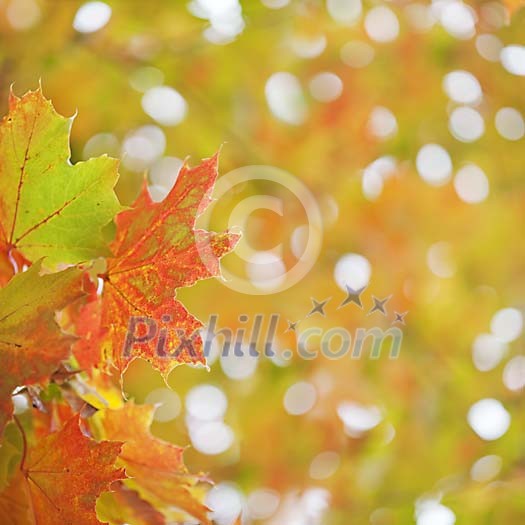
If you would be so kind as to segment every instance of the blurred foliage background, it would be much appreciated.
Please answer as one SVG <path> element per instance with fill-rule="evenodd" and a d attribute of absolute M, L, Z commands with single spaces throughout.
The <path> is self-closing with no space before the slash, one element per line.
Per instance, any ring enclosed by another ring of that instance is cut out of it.
<path fill-rule="evenodd" d="M 194 164 L 221 148 L 220 172 L 257 164 L 278 167 L 302 181 L 315 196 L 323 217 L 322 251 L 303 281 L 279 293 L 255 295 L 238 293 L 219 281 L 205 282 L 178 294 L 188 308 L 206 323 L 212 313 L 219 315 L 219 327 L 250 327 L 256 314 L 280 316 L 275 342 L 276 358 L 222 358 L 213 350 L 208 370 L 183 366 L 172 372 L 168 388 L 146 362 L 136 362 L 127 373 L 125 388 L 139 402 L 160 402 L 153 430 L 158 436 L 188 447 L 185 460 L 191 470 L 207 471 L 216 483 L 207 500 L 219 525 L 229 525 L 242 509 L 244 522 L 295 525 L 401 524 L 438 525 L 465 523 L 520 525 L 525 522 L 525 351 L 523 334 L 525 242 L 523 232 L 525 211 L 525 11 L 518 2 L 436 0 L 432 2 L 337 0 L 111 0 L 87 3 L 74 0 L 0 0 L 0 103 L 5 114 L 10 84 L 18 95 L 41 84 L 61 114 L 76 115 L 72 129 L 72 163 L 105 153 L 122 159 L 118 192 L 123 203 L 132 203 L 146 172 L 153 198 L 162 199 L 173 183 L 183 158 Z M 302 255 L 305 215 L 286 188 L 254 180 L 223 195 L 210 221 L 216 230 L 227 226 L 233 208 L 247 196 L 270 192 L 285 203 L 285 215 L 259 211 L 249 216 L 243 238 L 264 257 L 247 262 L 232 253 L 223 263 L 228 270 L 250 278 L 265 292 L 260 275 L 278 280 Z M 396 312 L 406 312 L 400 357 L 392 361 L 385 352 L 379 359 L 283 359 L 282 351 L 296 347 L 296 333 L 286 330 L 288 321 L 299 321 L 298 333 L 308 327 L 389 328 Z M 345 285 L 364 287 L 362 311 L 354 303 L 338 309 L 346 295 Z M 368 314 L 374 297 L 388 297 L 387 316 Z M 328 300 L 325 316 L 309 314 L 313 299 Z M 262 260 L 279 241 L 284 247 L 283 256 Z"/>

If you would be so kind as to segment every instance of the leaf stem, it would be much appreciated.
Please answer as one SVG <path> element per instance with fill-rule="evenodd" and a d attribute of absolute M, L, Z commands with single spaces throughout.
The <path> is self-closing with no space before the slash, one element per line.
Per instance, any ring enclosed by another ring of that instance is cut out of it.
<path fill-rule="evenodd" d="M 13 256 L 13 252 L 12 248 L 9 248 L 7 252 L 8 258 L 13 268 L 14 274 L 17 274 L 19 271 L 19 267 L 15 257 Z"/>

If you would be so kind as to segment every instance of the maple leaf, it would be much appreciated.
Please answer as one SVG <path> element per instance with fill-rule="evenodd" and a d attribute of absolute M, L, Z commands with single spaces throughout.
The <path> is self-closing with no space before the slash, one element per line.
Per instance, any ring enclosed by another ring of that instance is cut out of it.
<path fill-rule="evenodd" d="M 101 325 L 109 330 L 106 340 L 112 362 L 122 373 L 133 359 L 141 357 L 147 360 L 166 377 L 177 364 L 184 362 L 206 363 L 201 349 L 202 343 L 197 331 L 203 324 L 192 316 L 175 297 L 177 288 L 191 286 L 197 281 L 220 274 L 219 258 L 231 250 L 240 236 L 229 232 L 219 234 L 195 229 L 196 218 L 209 205 L 211 191 L 217 175 L 218 156 L 216 155 L 194 168 L 183 165 L 173 189 L 161 203 L 152 202 L 145 184 L 132 209 L 120 213 L 116 218 L 117 234 L 112 246 L 114 257 L 108 258 L 101 313 Z M 158 327 L 157 337 L 123 348 L 132 315 L 146 317 L 156 322 Z M 161 326 L 167 328 L 161 337 Z"/>
<path fill-rule="evenodd" d="M 196 518 L 204 525 L 210 525 L 207 515 L 209 510 L 193 493 L 192 488 L 201 481 L 206 481 L 203 477 L 190 474 L 184 464 L 183 459 L 184 449 L 159 439 L 152 435 L 149 429 L 153 419 L 154 407 L 147 405 L 137 405 L 130 401 L 118 410 L 101 410 L 94 417 L 95 422 L 100 423 L 104 439 L 116 440 L 124 442 L 120 456 L 120 460 L 130 478 L 124 482 L 127 486 L 135 490 L 146 500 L 152 502 L 157 509 L 164 507 L 169 508 L 174 506 Z"/>
<path fill-rule="evenodd" d="M 81 279 L 82 275 L 80 270 L 73 268 L 57 273 L 39 276 L 41 264 L 39 260 L 25 272 L 16 275 L 0 292 L 0 367 L 2 371 L 0 378 L 0 435 L 11 416 L 13 408 L 10 394 L 16 386 L 32 384 L 46 380 L 59 366 L 60 362 L 68 357 L 73 338 L 62 333 L 55 320 L 55 311 L 60 310 L 69 303 L 82 296 Z"/>
<path fill-rule="evenodd" d="M 105 156 L 74 164 L 70 163 L 69 135 L 72 121 L 57 114 L 52 105 L 38 89 L 18 98 L 11 92 L 9 100 L 9 113 L 0 122 L 0 174 L 2 185 L 0 196 L 0 251 L 8 252 L 15 249 L 32 261 L 45 256 L 45 264 L 53 268 L 59 263 L 76 263 L 94 258 L 108 253 L 101 229 L 111 221 L 116 213 L 122 209 L 113 191 L 118 175 L 118 161 Z"/>
<path fill-rule="evenodd" d="M 75 416 L 67 422 L 61 430 L 48 435 L 42 439 L 33 447 L 28 449 L 22 460 L 19 473 L 15 477 L 7 490 L 8 497 L 0 495 L 0 518 L 2 523 L 13 523 L 11 515 L 5 514 L 14 510 L 9 498 L 11 493 L 17 495 L 17 519 L 14 523 L 46 525 L 66 524 L 85 525 L 97 525 L 101 523 L 97 518 L 95 510 L 96 499 L 103 491 L 108 490 L 112 483 L 125 477 L 123 470 L 115 467 L 115 462 L 121 449 L 122 443 L 107 441 L 97 442 L 83 434 L 79 426 L 79 417 Z M 26 500 L 21 500 L 20 494 L 26 494 Z"/>

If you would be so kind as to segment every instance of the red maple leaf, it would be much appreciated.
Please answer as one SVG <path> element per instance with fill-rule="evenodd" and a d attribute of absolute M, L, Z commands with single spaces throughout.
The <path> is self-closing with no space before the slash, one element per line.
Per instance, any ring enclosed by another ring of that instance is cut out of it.
<path fill-rule="evenodd" d="M 210 194 L 217 175 L 218 156 L 216 155 L 192 169 L 184 165 L 173 188 L 161 203 L 152 202 L 145 184 L 132 208 L 119 214 L 116 219 L 117 233 L 112 248 L 114 256 L 107 261 L 101 310 L 101 330 L 107 330 L 104 349 L 121 374 L 133 359 L 141 357 L 151 362 L 165 377 L 180 362 L 205 363 L 199 331 L 203 324 L 189 313 L 176 298 L 176 289 L 193 285 L 197 280 L 220 275 L 219 258 L 233 248 L 240 236 L 229 232 L 215 233 L 195 229 L 196 218 L 211 203 Z"/>

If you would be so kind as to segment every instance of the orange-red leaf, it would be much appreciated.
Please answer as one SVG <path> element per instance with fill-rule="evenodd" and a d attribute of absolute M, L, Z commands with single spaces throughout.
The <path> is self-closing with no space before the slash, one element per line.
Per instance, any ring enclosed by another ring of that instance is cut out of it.
<path fill-rule="evenodd" d="M 29 449 L 20 469 L 20 474 L 15 477 L 7 491 L 12 491 L 15 486 L 25 494 L 25 500 L 17 502 L 17 509 L 24 508 L 18 512 L 28 520 L 21 519 L 13 523 L 47 525 L 69 524 L 82 525 L 97 525 L 101 523 L 97 518 L 95 510 L 96 499 L 103 491 L 108 490 L 111 483 L 124 478 L 124 471 L 113 466 L 121 449 L 121 443 L 105 441 L 97 442 L 83 434 L 79 427 L 78 416 L 69 420 L 60 431 L 50 434 L 39 441 L 34 447 Z M 0 505 L 1 523 L 11 523 L 9 515 L 2 516 L 1 512 L 9 512 L 9 507 Z"/>
<path fill-rule="evenodd" d="M 165 377 L 178 364 L 184 362 L 205 363 L 201 348 L 202 342 L 195 332 L 203 325 L 191 315 L 175 297 L 177 288 L 191 286 L 198 280 L 220 275 L 219 258 L 232 249 L 238 239 L 237 235 L 230 233 L 217 234 L 195 229 L 196 218 L 210 202 L 210 193 L 217 175 L 217 154 L 194 168 L 183 167 L 173 188 L 163 202 L 156 203 L 151 201 L 146 185 L 132 208 L 117 216 L 117 235 L 112 247 L 115 256 L 109 259 L 105 280 L 102 308 L 102 325 L 110 331 L 106 342 L 113 362 L 122 373 L 134 358 L 142 357 L 150 361 Z M 146 341 L 123 348 L 131 316 L 140 316 L 152 319 L 157 323 L 156 333 Z M 165 340 L 159 337 L 162 326 L 167 329 Z M 192 345 L 184 345 L 184 340 L 192 341 Z"/>

